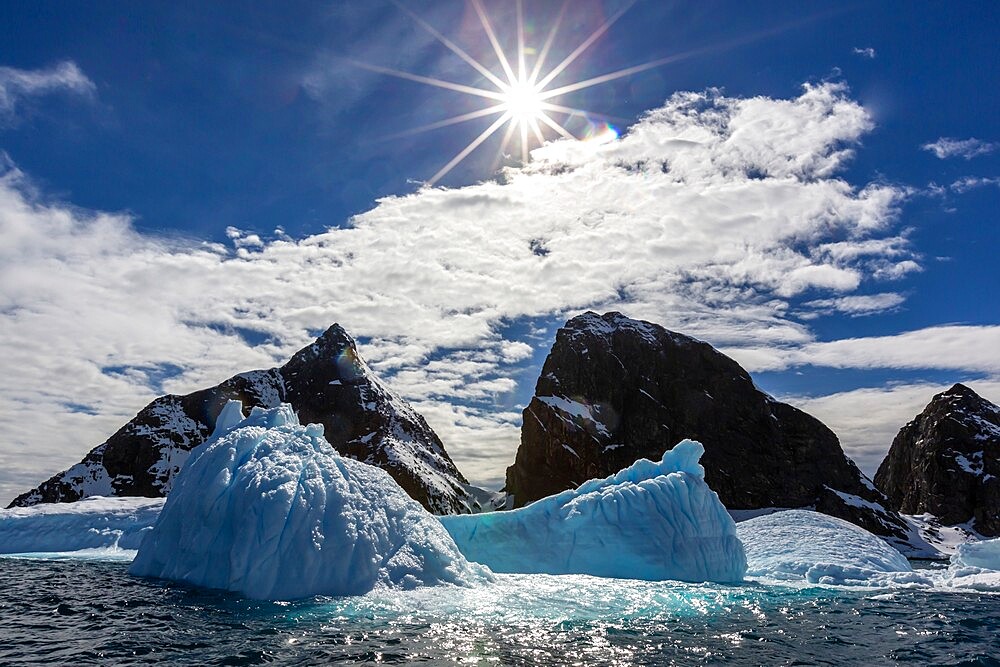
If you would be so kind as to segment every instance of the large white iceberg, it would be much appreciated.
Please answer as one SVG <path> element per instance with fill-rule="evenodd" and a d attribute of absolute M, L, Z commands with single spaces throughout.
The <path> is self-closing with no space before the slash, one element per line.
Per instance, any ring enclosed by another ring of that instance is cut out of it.
<path fill-rule="evenodd" d="M 576 489 L 548 497 L 516 510 L 473 515 L 459 515 L 438 517 L 468 559 L 505 573 L 589 574 L 594 576 L 657 580 L 736 582 L 742 580 L 747 565 L 743 549 L 736 535 L 736 525 L 714 492 L 704 483 L 704 469 L 698 462 L 705 449 L 701 444 L 687 439 L 665 453 L 659 463 L 644 459 L 608 478 L 588 481 Z"/>
<path fill-rule="evenodd" d="M 868 586 L 911 583 L 929 583 L 925 577 L 914 573 L 907 559 L 882 539 L 846 521 L 810 510 L 787 510 L 737 523 L 737 533 L 746 551 L 749 576 L 782 581 L 802 581 L 813 584 Z"/>
<path fill-rule="evenodd" d="M 152 531 L 144 539 L 130 570 L 131 574 L 181 581 L 200 586 L 231 590 L 257 599 L 290 599 L 319 595 L 363 594 L 380 585 L 406 587 L 443 583 L 466 584 L 490 575 L 484 568 L 467 562 L 438 521 L 400 488 L 384 470 L 340 456 L 324 438 L 322 425 L 300 425 L 291 406 L 284 404 L 269 410 L 257 408 L 244 420 L 239 402 L 231 401 L 220 415 L 215 435 L 195 450 L 179 475 Z"/>
<path fill-rule="evenodd" d="M 138 548 L 144 533 L 150 530 L 164 502 L 162 498 L 135 498 L 92 497 L 72 503 L 48 503 L 27 507 L 0 510 L 0 554 L 70 552 L 84 550 L 133 551 Z"/>

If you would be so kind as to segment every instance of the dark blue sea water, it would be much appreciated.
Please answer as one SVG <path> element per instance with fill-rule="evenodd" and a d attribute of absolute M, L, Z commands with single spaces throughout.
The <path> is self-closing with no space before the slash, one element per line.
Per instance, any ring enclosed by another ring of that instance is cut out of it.
<path fill-rule="evenodd" d="M 753 585 L 727 586 L 604 580 L 587 577 L 500 576 L 495 584 L 476 588 L 439 587 L 406 592 L 383 592 L 350 599 L 316 599 L 291 603 L 265 603 L 128 576 L 125 562 L 0 558 L 0 665 L 127 665 L 156 663 L 202 665 L 410 663 L 490 665 L 592 664 L 596 665 L 737 664 L 786 665 L 827 664 L 874 665 L 896 662 L 949 665 L 1000 665 L 1000 595 L 921 590 L 866 591 Z"/>

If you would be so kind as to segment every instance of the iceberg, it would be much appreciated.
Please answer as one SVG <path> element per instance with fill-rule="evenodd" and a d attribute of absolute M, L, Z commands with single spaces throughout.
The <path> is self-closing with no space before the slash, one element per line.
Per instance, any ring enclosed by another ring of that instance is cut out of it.
<path fill-rule="evenodd" d="M 974 568 L 982 570 L 1000 571 L 1000 538 L 973 542 L 969 542 L 959 545 L 951 558 L 950 563 L 951 568 Z"/>
<path fill-rule="evenodd" d="M 947 569 L 942 575 L 942 584 L 951 588 L 995 592 L 1000 591 L 1000 538 L 960 544 L 951 558 Z"/>
<path fill-rule="evenodd" d="M 0 554 L 51 553 L 72 552 L 86 550 L 133 551 L 138 548 L 144 534 L 151 529 L 164 503 L 163 498 L 124 498 L 95 496 L 77 502 L 45 504 L 0 510 Z"/>
<path fill-rule="evenodd" d="M 550 496 L 516 510 L 470 515 L 438 516 L 466 558 L 502 573 L 588 574 L 593 576 L 653 580 L 736 582 L 743 579 L 747 563 L 731 516 L 704 480 L 704 470 L 698 462 L 705 450 L 701 444 L 687 439 L 663 454 L 660 462 L 642 459 L 611 477 L 589 481 L 574 489 Z"/>
<path fill-rule="evenodd" d="M 748 563 L 747 576 L 782 581 L 801 581 L 812 584 L 863 586 L 880 586 L 890 584 L 931 584 L 926 578 L 914 572 L 906 558 L 882 539 L 847 521 L 809 510 L 786 510 L 737 523 L 737 533 L 744 546 Z"/>
<path fill-rule="evenodd" d="M 145 537 L 129 571 L 134 575 L 179 581 L 203 587 L 231 590 L 255 599 L 284 600 L 321 595 L 360 595 L 380 586 L 410 588 L 441 583 L 468 584 L 491 577 L 487 569 L 467 562 L 440 523 L 381 469 L 339 455 L 324 438 L 322 425 L 302 426 L 288 403 L 271 409 L 255 408 L 245 420 L 240 402 L 231 400 L 220 415 L 213 437 L 195 449 L 177 479 L 152 530 Z"/>

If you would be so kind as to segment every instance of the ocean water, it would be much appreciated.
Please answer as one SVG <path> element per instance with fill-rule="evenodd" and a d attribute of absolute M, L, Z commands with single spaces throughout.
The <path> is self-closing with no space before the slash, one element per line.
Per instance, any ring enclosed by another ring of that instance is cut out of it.
<path fill-rule="evenodd" d="M 290 603 L 261 603 L 233 595 L 130 577 L 124 561 L 0 557 L 0 665 L 118 665 L 151 664 L 191 665 L 322 664 L 600 665 L 735 664 L 790 665 L 823 664 L 877 665 L 894 662 L 947 665 L 1000 665 L 1000 594 L 938 592 L 926 589 L 864 590 L 750 584 L 730 586 L 600 579 L 583 576 L 499 575 L 495 583 L 475 588 L 437 587 L 404 592 L 385 591 L 354 598 L 318 598 Z"/>

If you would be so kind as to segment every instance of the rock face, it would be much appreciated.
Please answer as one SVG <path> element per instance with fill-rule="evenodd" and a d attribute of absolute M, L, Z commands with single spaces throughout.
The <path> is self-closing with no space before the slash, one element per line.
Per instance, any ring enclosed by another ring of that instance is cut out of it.
<path fill-rule="evenodd" d="M 815 418 L 758 390 L 745 369 L 707 344 L 647 322 L 630 319 L 616 312 L 601 316 L 590 312 L 571 319 L 557 334 L 555 343 L 545 362 L 532 399 L 523 413 L 522 439 L 513 465 L 507 469 L 506 488 L 516 507 L 620 470 L 642 457 L 656 460 L 684 437 L 703 442 L 706 451 L 702 460 L 707 482 L 728 509 L 753 509 L 771 507 L 811 507 L 854 523 L 882 536 L 906 540 L 908 530 L 900 515 L 881 506 L 885 499 L 844 454 L 834 433 Z"/>
<path fill-rule="evenodd" d="M 241 373 L 214 387 L 182 396 L 170 395 L 157 398 L 105 442 L 91 451 L 83 461 L 14 499 L 10 507 L 49 502 L 71 502 L 91 495 L 165 497 L 191 449 L 205 441 L 214 429 L 216 419 L 228 400 L 240 400 L 247 412 L 253 407 L 273 408 L 283 402 L 292 404 L 302 423 L 322 423 L 326 438 L 341 454 L 385 469 L 409 495 L 430 511 L 442 514 L 468 512 L 477 504 L 468 491 L 468 483 L 455 466 L 440 441 L 421 416 L 380 382 L 359 356 L 354 342 L 341 326 L 335 324 L 312 344 L 298 352 L 281 368 Z"/>
<path fill-rule="evenodd" d="M 987 537 L 1000 535 L 1000 407 L 984 399 L 971 389 L 961 384 L 956 384 L 948 390 L 935 396 L 922 412 L 900 430 L 875 476 L 875 485 L 888 496 L 891 506 L 907 514 L 933 514 L 942 524 L 952 525 L 974 521 L 973 528 Z"/>

